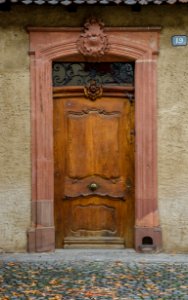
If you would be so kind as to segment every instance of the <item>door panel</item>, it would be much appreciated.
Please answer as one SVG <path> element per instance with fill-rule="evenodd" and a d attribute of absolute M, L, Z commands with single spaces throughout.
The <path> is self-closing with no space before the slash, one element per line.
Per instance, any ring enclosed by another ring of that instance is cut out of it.
<path fill-rule="evenodd" d="M 55 169 L 55 216 L 56 238 L 56 247 L 80 247 L 84 246 L 117 247 L 133 247 L 134 207 L 134 138 L 131 134 L 134 129 L 134 106 L 126 97 L 122 98 L 116 96 L 110 97 L 105 95 L 101 98 L 94 101 L 89 100 L 79 93 L 77 94 L 69 92 L 70 93 L 58 94 L 58 97 L 54 97 L 54 147 Z"/>
<path fill-rule="evenodd" d="M 68 164 L 67 171 L 70 177 L 77 177 L 81 178 L 89 176 L 93 174 L 99 175 L 108 178 L 119 176 L 120 168 L 119 169 L 120 159 L 116 154 L 119 150 L 119 120 L 120 122 L 119 112 L 107 112 L 102 110 L 98 110 L 92 107 L 86 110 L 80 106 L 80 111 L 72 112 L 67 112 L 67 121 L 68 143 L 67 147 L 68 157 Z"/>

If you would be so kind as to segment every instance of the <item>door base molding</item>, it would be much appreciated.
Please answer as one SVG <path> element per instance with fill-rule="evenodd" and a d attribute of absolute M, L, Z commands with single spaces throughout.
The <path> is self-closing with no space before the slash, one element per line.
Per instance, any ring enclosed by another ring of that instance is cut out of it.
<path fill-rule="evenodd" d="M 108 249 L 114 248 L 112 249 L 121 249 L 125 248 L 124 241 L 124 239 L 120 238 L 113 237 L 103 238 L 105 237 L 97 238 L 82 238 L 67 237 L 64 241 L 64 248 L 74 249 L 75 248 L 86 248 L 95 249 L 99 248 Z"/>
<path fill-rule="evenodd" d="M 135 250 L 142 251 L 143 247 L 149 243 L 157 251 L 161 249 L 162 234 L 160 228 L 160 224 L 158 212 L 157 187 L 157 58 L 159 51 L 159 45 L 160 27 L 133 28 L 115 28 L 103 28 L 109 42 L 109 47 L 104 58 L 105 61 L 113 61 L 114 58 L 120 61 L 135 60 L 135 102 L 136 106 L 135 121 L 135 127 L 136 131 L 135 144 L 136 149 L 135 154 Z M 54 168 L 53 145 L 53 107 L 51 66 L 53 60 L 61 59 L 63 61 L 84 61 L 83 56 L 78 52 L 77 43 L 83 28 L 28 28 L 30 36 L 31 84 L 32 128 L 32 225 L 28 233 L 28 249 L 35 252 L 52 251 L 55 249 L 55 242 L 54 219 L 48 216 L 53 212 L 54 194 Z"/>

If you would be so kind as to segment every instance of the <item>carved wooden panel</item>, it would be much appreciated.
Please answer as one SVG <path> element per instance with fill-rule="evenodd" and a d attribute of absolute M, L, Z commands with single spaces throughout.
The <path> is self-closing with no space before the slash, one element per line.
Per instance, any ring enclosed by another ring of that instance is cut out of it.
<path fill-rule="evenodd" d="M 66 162 L 64 186 L 64 195 L 61 197 L 76 197 L 76 196 L 97 194 L 102 196 L 106 195 L 117 198 L 125 196 L 125 181 L 124 164 L 122 164 L 122 156 L 125 154 L 126 140 L 121 141 L 122 130 L 126 130 L 123 126 L 126 101 L 116 100 L 111 101 L 111 105 L 109 107 L 108 98 L 98 99 L 98 101 L 91 104 L 85 99 L 79 99 L 64 99 L 65 105 L 65 117 L 67 140 L 65 148 L 66 154 Z M 89 184 L 93 183 L 97 184 L 97 189 L 94 191 L 89 188 Z"/>
<path fill-rule="evenodd" d="M 120 238 L 122 248 L 122 240 L 126 234 L 126 242 L 130 246 L 133 241 L 134 205 L 134 135 L 131 134 L 134 129 L 134 101 L 126 96 L 128 91 L 122 90 L 105 91 L 104 96 L 93 101 L 88 100 L 84 95 L 84 91 L 73 89 L 72 94 L 70 88 L 62 91 L 58 89 L 54 102 L 54 143 L 55 177 L 55 213 L 56 235 L 56 246 L 61 248 L 64 244 L 69 245 L 75 245 L 78 238 L 80 244 L 83 238 L 83 244 L 89 244 L 95 236 L 95 243 L 105 244 L 108 237 L 111 237 L 108 243 L 117 244 Z"/>
<path fill-rule="evenodd" d="M 87 204 L 89 205 L 77 205 L 73 207 L 71 218 L 71 230 L 74 235 L 84 235 L 89 233 L 94 235 L 102 233 L 105 234 L 111 234 L 111 235 L 115 233 L 116 229 L 117 218 L 115 208 L 107 205 L 106 205 Z M 102 215 L 102 219 L 101 221 L 101 217 Z"/>
<path fill-rule="evenodd" d="M 109 196 L 115 198 L 124 198 L 125 196 L 125 183 L 124 178 L 123 176 L 115 178 L 110 178 L 109 180 L 96 175 L 91 175 L 93 176 L 88 176 L 87 178 L 79 179 L 78 178 L 74 179 L 73 178 L 65 177 L 65 186 L 64 193 L 65 197 L 63 198 L 70 197 L 87 196 L 95 194 L 96 195 L 105 196 Z M 98 187 L 95 191 L 90 190 L 89 187 L 92 183 L 97 183 Z"/>
<path fill-rule="evenodd" d="M 117 153 L 120 151 L 119 146 L 119 136 L 118 132 L 119 126 L 119 116 L 120 112 L 106 112 L 105 110 L 95 109 L 88 109 L 83 111 L 73 112 L 68 112 L 68 150 L 67 148 L 68 156 L 68 165 L 67 167 L 68 175 L 73 178 L 81 178 L 93 175 L 99 175 L 105 178 L 119 177 L 119 166 L 120 162 Z"/>

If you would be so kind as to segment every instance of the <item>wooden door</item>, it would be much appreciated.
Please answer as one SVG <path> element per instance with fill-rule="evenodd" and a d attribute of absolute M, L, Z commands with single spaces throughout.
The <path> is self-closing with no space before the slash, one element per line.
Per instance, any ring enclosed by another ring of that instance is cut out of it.
<path fill-rule="evenodd" d="M 99 247 L 115 248 L 133 247 L 134 215 L 134 102 L 129 99 L 126 88 L 114 88 L 104 90 L 102 96 L 94 101 L 86 98 L 82 88 L 72 88 L 54 88 L 54 147 L 55 169 L 55 209 L 56 248 L 69 247 L 90 247 L 94 248 Z"/>

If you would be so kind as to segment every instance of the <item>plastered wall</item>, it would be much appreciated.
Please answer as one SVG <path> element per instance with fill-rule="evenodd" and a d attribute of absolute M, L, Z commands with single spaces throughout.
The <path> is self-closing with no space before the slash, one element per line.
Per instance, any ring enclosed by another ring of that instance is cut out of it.
<path fill-rule="evenodd" d="M 28 32 L 24 29 L 28 26 L 82 26 L 86 18 L 91 14 L 102 18 L 107 26 L 162 26 L 159 58 L 158 63 L 158 180 L 159 206 L 161 226 L 163 231 L 163 243 L 164 251 L 171 252 L 188 252 L 188 149 L 188 86 L 187 82 L 188 74 L 188 47 L 175 48 L 171 46 L 170 39 L 173 34 L 188 34 L 188 9 L 186 5 L 148 6 L 143 6 L 140 12 L 132 12 L 130 6 L 100 7 L 91 6 L 78 8 L 76 12 L 69 12 L 65 7 L 43 6 L 16 6 L 9 12 L 0 12 L 0 139 L 0 251 L 26 251 L 26 232 L 30 225 L 31 177 L 30 144 L 30 87 L 29 58 L 28 53 L 29 45 Z"/>

